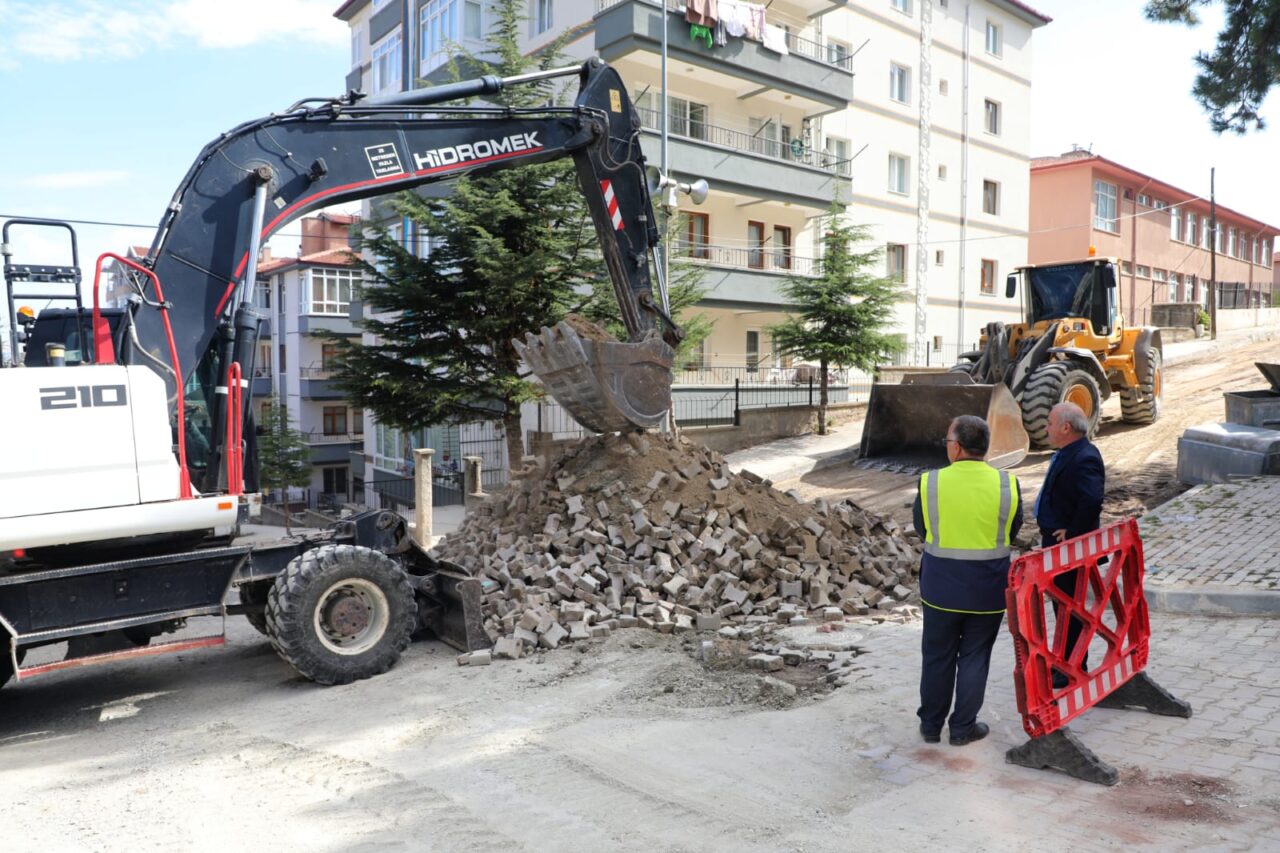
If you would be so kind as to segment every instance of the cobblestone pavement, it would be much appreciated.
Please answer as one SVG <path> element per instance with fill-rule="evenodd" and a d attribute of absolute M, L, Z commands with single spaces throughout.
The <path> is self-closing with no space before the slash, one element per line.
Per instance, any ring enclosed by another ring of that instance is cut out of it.
<path fill-rule="evenodd" d="M 1004 750 L 1025 742 L 1012 685 L 1013 647 L 1006 630 L 996 645 L 983 719 L 992 726 L 988 739 L 959 749 L 944 743 L 928 747 L 920 741 L 913 727 L 919 667 L 919 625 L 868 631 L 865 679 L 851 688 L 878 690 L 887 715 L 896 723 L 884 744 L 857 750 L 859 761 L 869 763 L 893 789 L 852 809 L 842 820 L 859 839 L 873 838 L 891 848 L 934 846 L 953 850 L 1098 849 L 1126 848 L 1220 850 L 1280 849 L 1280 659 L 1273 653 L 1280 641 L 1280 619 L 1222 618 L 1153 614 L 1149 675 L 1178 698 L 1192 703 L 1192 719 L 1161 717 L 1138 711 L 1090 710 L 1069 727 L 1096 755 L 1121 770 L 1121 783 L 1110 788 L 1079 781 L 1053 771 L 1035 771 L 1004 764 Z M 887 729 L 865 720 L 848 722 L 852 732 L 873 740 L 873 731 Z M 962 808 L 952 825 L 938 819 L 941 813 L 958 805 Z"/>
<path fill-rule="evenodd" d="M 1238 593 L 1255 593 L 1280 605 L 1280 478 L 1260 477 L 1231 483 L 1200 486 L 1160 506 L 1140 519 L 1148 586 L 1153 589 L 1194 591 L 1207 588 Z"/>

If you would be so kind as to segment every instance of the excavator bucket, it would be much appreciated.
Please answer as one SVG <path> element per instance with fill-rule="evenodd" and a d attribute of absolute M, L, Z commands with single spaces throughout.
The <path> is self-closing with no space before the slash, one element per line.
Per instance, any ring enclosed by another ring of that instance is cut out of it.
<path fill-rule="evenodd" d="M 1020 406 L 1004 384 L 976 384 L 963 372 L 910 376 L 901 384 L 873 384 L 862 433 L 859 466 L 913 473 L 947 466 L 945 439 L 951 419 L 961 415 L 975 415 L 986 420 L 992 434 L 986 461 L 997 468 L 1011 467 L 1024 459 L 1029 449 L 1029 437 L 1024 428 Z"/>
<path fill-rule="evenodd" d="M 656 334 L 638 343 L 621 343 L 597 326 L 579 317 L 571 316 L 552 328 L 544 327 L 539 334 L 528 333 L 524 341 L 513 341 L 518 353 L 532 369 L 552 396 L 585 428 L 598 432 L 630 431 L 657 427 L 671 406 L 672 367 L 675 351 Z"/>

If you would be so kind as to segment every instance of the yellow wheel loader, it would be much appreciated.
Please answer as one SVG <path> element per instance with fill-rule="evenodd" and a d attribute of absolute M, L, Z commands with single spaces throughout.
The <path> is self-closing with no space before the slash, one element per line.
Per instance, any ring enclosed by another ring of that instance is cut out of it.
<path fill-rule="evenodd" d="M 1089 419 L 1091 436 L 1097 429 L 1103 403 L 1114 391 L 1120 394 L 1123 421 L 1148 425 L 1159 418 L 1162 401 L 1162 344 L 1158 327 L 1127 327 L 1120 307 L 1116 258 L 1091 258 L 1081 261 L 1019 267 L 1007 280 L 1006 297 L 1013 298 L 1021 286 L 1025 322 L 1009 325 L 994 321 L 985 327 L 978 350 L 965 354 L 948 373 L 916 376 L 906 385 L 873 385 L 863 432 L 860 458 L 870 467 L 912 470 L 945 465 L 945 428 L 952 418 L 966 413 L 986 418 L 993 432 L 987 461 L 999 467 L 1013 466 L 1024 458 L 1029 446 L 1048 447 L 1047 422 L 1051 408 L 1062 401 L 1076 403 Z"/>

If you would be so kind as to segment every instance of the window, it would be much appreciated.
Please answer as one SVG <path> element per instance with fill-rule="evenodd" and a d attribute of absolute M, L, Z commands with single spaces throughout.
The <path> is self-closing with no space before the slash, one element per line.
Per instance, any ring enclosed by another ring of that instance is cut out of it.
<path fill-rule="evenodd" d="M 1151 207 L 1151 199 L 1149 195 L 1140 193 L 1137 197 L 1137 201 L 1139 205 L 1147 207 Z"/>
<path fill-rule="evenodd" d="M 552 12 L 553 0 L 534 0 L 531 4 L 532 20 L 531 35 L 539 35 L 551 29 L 553 25 L 553 17 Z"/>
<path fill-rule="evenodd" d="M 949 88 L 948 80 L 944 78 L 939 80 L 939 95 L 945 96 L 948 94 Z"/>
<path fill-rule="evenodd" d="M 1216 225 L 1216 251 L 1220 254 L 1224 254 L 1226 238 L 1226 229 L 1220 225 Z"/>
<path fill-rule="evenodd" d="M 341 496 L 345 500 L 348 494 L 347 486 L 349 470 L 349 466 L 329 467 L 322 468 L 323 492 L 325 494 Z"/>
<path fill-rule="evenodd" d="M 324 406 L 322 414 L 323 435 L 347 435 L 347 410 L 345 406 Z"/>
<path fill-rule="evenodd" d="M 1185 240 L 1193 246 L 1199 245 L 1198 217 L 1195 213 L 1188 211 L 1186 214 L 1186 226 L 1184 234 Z"/>
<path fill-rule="evenodd" d="M 265 311 L 269 313 L 271 308 L 271 292 L 269 279 L 258 279 L 255 287 L 253 299 L 253 307 Z"/>
<path fill-rule="evenodd" d="M 668 97 L 669 119 L 669 132 L 697 140 L 707 140 L 708 109 L 707 105 L 678 98 Z"/>
<path fill-rule="evenodd" d="M 1172 210 L 1170 218 L 1170 239 L 1176 241 L 1183 241 L 1183 220 L 1180 214 L 1177 210 Z"/>
<path fill-rule="evenodd" d="M 937 171 L 938 181 L 945 181 L 947 178 L 947 168 L 945 164 L 939 164 Z"/>
<path fill-rule="evenodd" d="M 457 44 L 460 40 L 459 8 L 463 0 L 430 0 L 420 9 L 420 73 L 426 74 L 446 61 L 449 47 Z"/>
<path fill-rule="evenodd" d="M 335 343 L 326 342 L 321 344 L 321 367 L 325 370 L 331 370 L 337 367 L 339 352 L 339 345 Z"/>
<path fill-rule="evenodd" d="M 309 301 L 304 302 L 303 308 L 306 313 L 313 314 L 348 315 L 352 298 L 358 298 L 360 279 L 359 273 L 351 270 L 341 269 L 314 269 L 307 273 L 311 282 Z"/>
<path fill-rule="evenodd" d="M 891 6 L 895 9 L 906 14 L 912 14 L 912 4 L 911 0 L 891 0 Z"/>
<path fill-rule="evenodd" d="M 375 454 L 374 465 L 387 471 L 408 472 L 408 453 L 407 444 L 402 433 L 397 429 L 381 423 L 375 423 Z"/>
<path fill-rule="evenodd" d="M 367 28 L 365 24 L 358 24 L 351 29 L 351 66 L 353 69 L 361 66 L 366 59 L 367 51 Z"/>
<path fill-rule="evenodd" d="M 907 247 L 902 244 L 888 244 L 886 251 L 886 267 L 887 277 L 894 281 L 899 282 L 905 281 L 906 258 Z"/>
<path fill-rule="evenodd" d="M 371 81 L 372 95 L 388 91 L 399 91 L 401 82 L 401 39 L 400 32 L 398 29 L 381 40 L 372 49 Z"/>
<path fill-rule="evenodd" d="M 847 176 L 851 174 L 851 164 L 849 160 L 850 144 L 848 140 L 832 136 L 826 136 L 824 144 L 829 166 L 834 167 L 838 174 Z"/>
<path fill-rule="evenodd" d="M 935 266 L 944 266 L 945 255 L 944 250 L 935 250 Z"/>
<path fill-rule="evenodd" d="M 989 20 L 986 23 L 986 53 L 996 56 L 1002 56 L 1002 26 Z"/>
<path fill-rule="evenodd" d="M 1243 260 L 1247 261 L 1251 260 L 1253 254 L 1252 245 L 1252 238 L 1246 237 L 1245 238 L 1242 233 L 1240 241 L 1240 249 L 1241 249 L 1239 257 Z"/>
<path fill-rule="evenodd" d="M 1158 284 L 1166 282 L 1168 275 L 1167 271 L 1159 268 L 1153 268 L 1151 272 L 1152 281 Z"/>
<path fill-rule="evenodd" d="M 482 40 L 484 36 L 483 15 L 483 8 L 482 3 L 475 0 L 467 0 L 464 6 L 464 37 L 471 40 Z"/>
<path fill-rule="evenodd" d="M 981 272 L 980 293 L 988 295 L 993 295 L 996 293 L 997 261 L 990 259 L 983 259 L 981 262 Z"/>
<path fill-rule="evenodd" d="M 1269 238 L 1263 245 L 1262 265 L 1268 267 L 1272 267 L 1272 242 Z"/>
<path fill-rule="evenodd" d="M 1117 202 L 1117 186 L 1100 180 L 1094 180 L 1094 199 L 1095 205 L 1094 228 L 1118 233 Z"/>
<path fill-rule="evenodd" d="M 838 41 L 832 39 L 827 41 L 827 60 L 829 64 L 835 65 L 841 67 L 846 67 L 849 61 L 850 47 L 848 44 Z"/>
<path fill-rule="evenodd" d="M 987 99 L 984 103 L 984 124 L 986 132 L 993 135 L 1000 135 L 1001 131 L 1001 105 L 997 102 Z"/>
<path fill-rule="evenodd" d="M 760 334 L 759 330 L 747 330 L 746 335 L 745 351 L 747 372 L 757 372 L 760 360 L 759 346 L 760 340 Z"/>
<path fill-rule="evenodd" d="M 775 225 L 773 235 L 773 249 L 772 264 L 774 268 L 789 270 L 792 266 L 792 228 Z"/>
<path fill-rule="evenodd" d="M 1132 275 L 1133 271 L 1133 266 L 1131 262 L 1127 261 L 1122 261 L 1121 270 L 1123 275 Z"/>
<path fill-rule="evenodd" d="M 943 337 L 935 335 L 932 340 L 932 350 L 935 352 L 941 352 L 943 344 Z"/>
<path fill-rule="evenodd" d="M 1170 302 L 1177 302 L 1181 301 L 1180 290 L 1181 292 L 1180 276 L 1176 273 L 1171 273 L 1168 278 L 1169 288 L 1169 294 L 1168 298 Z"/>
<path fill-rule="evenodd" d="M 1159 199 L 1155 199 L 1153 205 L 1154 209 L 1159 210 L 1164 210 L 1168 207 L 1167 203 Z"/>
<path fill-rule="evenodd" d="M 903 104 L 910 104 L 910 68 L 891 62 L 889 96 L 893 100 Z"/>
<path fill-rule="evenodd" d="M 909 158 L 896 154 L 890 154 L 888 162 L 888 190 L 893 193 L 905 195 L 909 193 Z"/>
<path fill-rule="evenodd" d="M 1151 278 L 1151 270 L 1149 266 L 1141 265 L 1136 265 L 1136 271 L 1137 277 L 1144 278 Z"/>
<path fill-rule="evenodd" d="M 680 369 L 687 370 L 700 370 L 704 368 L 705 364 L 705 338 L 700 340 L 686 351 L 684 357 L 680 363 Z"/>
<path fill-rule="evenodd" d="M 983 212 L 988 214 L 995 215 L 999 215 L 999 196 L 1000 186 L 998 182 L 987 180 L 983 180 Z"/>
<path fill-rule="evenodd" d="M 682 214 L 686 217 L 686 253 L 687 257 L 704 260 L 709 258 L 709 215 L 704 213 L 691 212 Z"/>
<path fill-rule="evenodd" d="M 1254 264 L 1259 264 L 1261 261 L 1261 248 L 1262 242 L 1261 238 L 1256 238 L 1253 243 L 1253 257 L 1252 259 Z"/>
<path fill-rule="evenodd" d="M 351 434 L 359 436 L 364 434 L 364 412 L 362 408 L 351 408 Z"/>
<path fill-rule="evenodd" d="M 1228 254 L 1233 257 L 1238 257 L 1238 248 L 1237 229 L 1234 227 L 1228 228 Z"/>
<path fill-rule="evenodd" d="M 748 267 L 759 269 L 764 267 L 764 234 L 765 226 L 763 222 L 749 221 L 747 225 L 748 235 L 747 234 Z"/>

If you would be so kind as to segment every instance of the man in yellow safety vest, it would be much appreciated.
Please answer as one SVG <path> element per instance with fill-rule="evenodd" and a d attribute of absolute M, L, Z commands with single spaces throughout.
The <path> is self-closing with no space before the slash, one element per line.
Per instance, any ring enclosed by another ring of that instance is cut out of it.
<path fill-rule="evenodd" d="M 961 746 L 986 737 L 990 727 L 976 719 L 984 699 L 991 653 L 1004 613 L 1012 541 L 1022 525 L 1022 502 L 1017 479 L 1008 472 L 995 469 L 984 461 L 991 435 L 984 419 L 967 415 L 953 419 L 946 436 L 949 467 L 924 473 L 914 507 L 915 528 L 924 541 L 920 585 L 923 614 L 920 732 L 927 743 L 938 743 L 949 710 L 949 738 L 952 745 Z"/>

